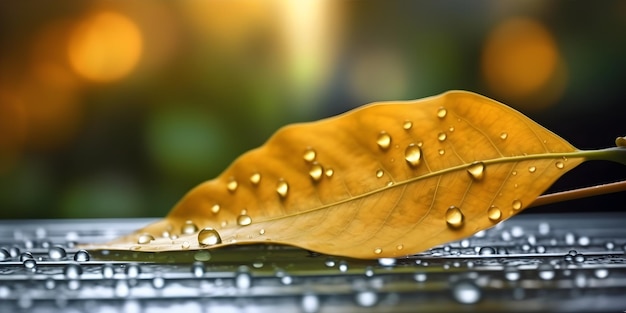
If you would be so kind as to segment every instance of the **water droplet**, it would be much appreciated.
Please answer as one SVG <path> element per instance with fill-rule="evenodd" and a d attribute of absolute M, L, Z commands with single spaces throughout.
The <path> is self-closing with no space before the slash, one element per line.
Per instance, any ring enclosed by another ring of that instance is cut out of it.
<path fill-rule="evenodd" d="M 143 234 L 138 237 L 137 242 L 139 244 L 147 244 L 156 239 L 151 235 L 149 234 Z"/>
<path fill-rule="evenodd" d="M 508 137 L 508 133 L 504 132 L 502 132 L 499 137 L 501 138 L 499 139 L 506 140 Z"/>
<path fill-rule="evenodd" d="M 264 235 L 265 233 L 265 229 L 260 229 L 259 232 L 260 235 Z"/>
<path fill-rule="evenodd" d="M 78 279 L 83 272 L 83 270 L 80 264 L 76 263 L 70 263 L 65 266 L 64 271 L 64 275 L 69 279 Z"/>
<path fill-rule="evenodd" d="M 376 177 L 379 178 L 383 177 L 384 173 L 384 171 L 380 169 L 376 171 Z"/>
<path fill-rule="evenodd" d="M 329 258 L 325 260 L 325 265 L 330 268 L 335 266 L 336 263 L 334 259 L 330 258 Z"/>
<path fill-rule="evenodd" d="M 193 259 L 197 261 L 201 261 L 205 262 L 210 260 L 212 256 L 210 252 L 206 250 L 200 250 L 195 253 L 193 257 L 195 258 Z"/>
<path fill-rule="evenodd" d="M 235 286 L 239 289 L 249 289 L 251 286 L 252 282 L 252 278 L 250 274 L 246 271 L 242 271 L 238 273 L 237 273 L 235 277 Z"/>
<path fill-rule="evenodd" d="M 301 303 L 302 311 L 305 313 L 314 313 L 319 312 L 320 306 L 320 301 L 317 295 L 311 294 L 305 294 L 302 298 Z"/>
<path fill-rule="evenodd" d="M 444 155 L 445 154 L 445 150 L 443 149 L 439 149 L 438 151 L 439 155 Z"/>
<path fill-rule="evenodd" d="M 489 220 L 495 222 L 500 220 L 502 216 L 502 211 L 496 206 L 492 205 L 488 210 L 487 213 Z"/>
<path fill-rule="evenodd" d="M 396 246 L 396 250 L 401 250 L 405 247 L 404 246 L 403 244 L 399 244 Z"/>
<path fill-rule="evenodd" d="M 156 289 L 162 289 L 165 285 L 165 281 L 163 277 L 159 276 L 155 276 L 152 280 L 152 286 Z"/>
<path fill-rule="evenodd" d="M 31 252 L 22 252 L 19 257 L 19 261 L 22 262 L 28 259 L 34 259 L 34 257 Z"/>
<path fill-rule="evenodd" d="M 481 255 L 491 255 L 496 254 L 496 250 L 492 247 L 487 246 L 485 247 L 481 247 L 478 254 Z"/>
<path fill-rule="evenodd" d="M 324 171 L 322 166 L 316 162 L 314 162 L 311 166 L 309 171 L 309 175 L 313 180 L 314 181 L 319 181 L 322 177 Z"/>
<path fill-rule="evenodd" d="M 585 259 L 584 255 L 579 253 L 580 254 L 578 254 L 574 257 L 574 261 L 578 263 L 582 263 L 586 260 Z"/>
<path fill-rule="evenodd" d="M 309 147 L 308 146 L 303 155 L 303 159 L 307 162 L 311 162 L 315 161 L 317 154 L 316 152 L 313 148 Z"/>
<path fill-rule="evenodd" d="M 517 210 L 516 211 L 521 209 L 522 207 L 522 203 L 521 201 L 516 199 L 512 202 L 512 206 L 513 210 Z"/>
<path fill-rule="evenodd" d="M 115 287 L 114 292 L 117 297 L 127 297 L 130 293 L 130 288 L 125 280 L 118 280 L 116 283 Z"/>
<path fill-rule="evenodd" d="M 90 256 L 88 252 L 85 250 L 80 250 L 76 252 L 74 256 L 74 261 L 81 262 L 86 262 L 90 260 Z"/>
<path fill-rule="evenodd" d="M 345 261 L 340 261 L 338 267 L 339 271 L 343 272 L 347 272 L 347 271 L 349 267 L 347 262 Z"/>
<path fill-rule="evenodd" d="M 462 226 L 464 218 L 463 214 L 459 208 L 455 206 L 450 206 L 447 210 L 445 216 L 446 222 L 450 227 L 454 228 L 458 228 Z"/>
<path fill-rule="evenodd" d="M 407 120 L 407 122 L 406 120 L 403 124 L 403 128 L 406 130 L 408 130 L 412 128 L 413 124 L 412 122 Z"/>
<path fill-rule="evenodd" d="M 258 185 L 260 182 L 261 178 L 261 174 L 257 172 L 254 172 L 250 177 L 250 182 L 254 185 Z"/>
<path fill-rule="evenodd" d="M 536 167 L 534 166 L 530 166 L 528 169 L 529 172 L 531 173 L 535 173 L 536 171 Z"/>
<path fill-rule="evenodd" d="M 555 164 L 556 168 L 561 169 L 563 169 L 565 165 L 564 162 L 560 161 L 557 161 Z"/>
<path fill-rule="evenodd" d="M 181 232 L 184 234 L 193 234 L 197 232 L 198 231 L 198 227 L 190 220 L 187 220 L 183 225 L 181 229 Z"/>
<path fill-rule="evenodd" d="M 381 254 L 383 250 L 381 248 L 377 248 L 373 250 L 374 254 Z"/>
<path fill-rule="evenodd" d="M 280 197 L 284 198 L 288 195 L 289 187 L 288 183 L 284 180 L 281 177 L 278 182 L 277 184 L 276 191 L 279 195 Z"/>
<path fill-rule="evenodd" d="M 37 264 L 36 260 L 31 258 L 32 259 L 27 259 L 23 261 L 23 265 L 25 268 L 30 270 L 34 272 L 36 270 Z"/>
<path fill-rule="evenodd" d="M 110 264 L 104 264 L 101 270 L 103 278 L 108 279 L 113 278 L 113 277 L 115 273 L 114 267 Z"/>
<path fill-rule="evenodd" d="M 422 154 L 421 148 L 415 144 L 411 143 L 412 144 L 409 144 L 405 150 L 405 159 L 410 166 L 414 167 L 419 165 L 421 160 Z"/>
<path fill-rule="evenodd" d="M 190 243 L 187 241 L 183 241 L 181 245 L 181 248 L 185 250 L 189 249 L 190 247 Z"/>
<path fill-rule="evenodd" d="M 438 134 L 437 139 L 441 142 L 445 141 L 447 137 L 446 133 L 442 132 Z"/>
<path fill-rule="evenodd" d="M 379 147 L 384 150 L 388 149 L 391 144 L 391 137 L 387 132 L 383 131 L 381 131 L 378 136 L 376 142 Z"/>
<path fill-rule="evenodd" d="M 214 204 L 211 208 L 211 212 L 215 214 L 219 213 L 219 212 L 221 208 L 219 204 Z"/>
<path fill-rule="evenodd" d="M 590 239 L 588 236 L 580 236 L 578 240 L 578 244 L 582 246 L 587 246 L 589 245 L 591 240 Z"/>
<path fill-rule="evenodd" d="M 0 262 L 5 261 L 7 261 L 11 259 L 11 255 L 9 251 L 3 248 L 0 248 Z"/>
<path fill-rule="evenodd" d="M 227 184 L 227 190 L 232 193 L 236 191 L 238 187 L 238 183 L 235 179 L 234 177 L 230 177 L 230 178 Z"/>
<path fill-rule="evenodd" d="M 379 264 L 380 265 L 384 267 L 391 267 L 395 265 L 396 263 L 396 259 L 394 258 L 381 258 L 377 260 Z"/>
<path fill-rule="evenodd" d="M 357 304 L 363 307 L 370 307 L 374 306 L 377 302 L 378 298 L 376 293 L 372 291 L 361 291 L 356 294 L 355 297 Z"/>
<path fill-rule="evenodd" d="M 193 263 L 191 267 L 191 271 L 194 277 L 199 278 L 205 275 L 205 267 L 204 263 L 196 261 L 196 262 Z"/>
<path fill-rule="evenodd" d="M 447 113 L 447 111 L 444 107 L 440 107 L 437 112 L 437 117 L 441 119 L 445 117 L 446 117 Z"/>
<path fill-rule="evenodd" d="M 246 226 L 251 224 L 252 222 L 252 221 L 251 217 L 246 214 L 242 214 L 238 216 L 237 220 L 237 224 L 240 226 Z"/>
<path fill-rule="evenodd" d="M 334 170 L 332 168 L 328 168 L 327 170 L 326 168 L 325 175 L 330 178 L 331 177 L 334 175 Z"/>
<path fill-rule="evenodd" d="M 455 131 L 455 127 L 454 126 L 450 126 L 448 130 L 450 131 L 448 132 L 454 132 Z"/>
<path fill-rule="evenodd" d="M 512 171 L 511 174 L 512 176 L 516 176 L 517 175 L 517 171 Z"/>
<path fill-rule="evenodd" d="M 481 299 L 482 295 L 481 291 L 477 285 L 473 281 L 467 280 L 461 280 L 454 285 L 452 291 L 454 299 L 458 302 L 464 304 L 472 304 L 477 303 Z"/>
<path fill-rule="evenodd" d="M 554 278 L 555 276 L 555 272 L 552 265 L 548 264 L 542 264 L 538 266 L 538 276 L 543 280 L 550 280 Z"/>
<path fill-rule="evenodd" d="M 60 245 L 56 245 L 51 247 L 50 247 L 48 251 L 48 257 L 53 260 L 60 260 L 65 258 L 67 254 L 65 249 L 61 246 Z M 0 259 L 1 261 L 1 256 Z"/>
<path fill-rule="evenodd" d="M 483 179 L 485 170 L 485 166 L 483 162 L 478 161 L 470 164 L 467 169 L 467 172 L 470 176 L 471 177 L 476 180 L 480 180 Z"/>
<path fill-rule="evenodd" d="M 137 264 L 129 264 L 126 269 L 125 272 L 128 278 L 137 278 L 141 272 L 141 269 L 139 265 Z"/>
<path fill-rule="evenodd" d="M 219 244 L 222 242 L 221 238 L 217 230 L 216 230 L 212 228 L 208 227 L 203 229 L 198 233 L 198 243 L 202 246 L 210 246 L 214 245 Z"/>

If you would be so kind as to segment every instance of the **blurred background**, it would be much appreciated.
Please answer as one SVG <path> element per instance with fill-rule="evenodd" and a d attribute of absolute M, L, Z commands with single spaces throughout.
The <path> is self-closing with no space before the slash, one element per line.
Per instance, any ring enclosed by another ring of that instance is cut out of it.
<path fill-rule="evenodd" d="M 626 135 L 626 57 L 626 2 L 622 1 L 328 1 L 324 0 L 168 1 L 6 1 L 0 2 L 0 218 L 70 218 L 163 216 L 192 187 L 219 174 L 238 155 L 261 144 L 283 124 L 321 119 L 373 101 L 417 99 L 453 89 L 472 90 L 511 105 L 582 149 L 614 146 L 615 136 Z M 586 163 L 563 177 L 551 190 L 560 190 L 626 179 L 625 166 L 603 162 Z M 620 210 L 625 202 L 623 193 L 534 209 L 530 212 L 569 210 Z"/>

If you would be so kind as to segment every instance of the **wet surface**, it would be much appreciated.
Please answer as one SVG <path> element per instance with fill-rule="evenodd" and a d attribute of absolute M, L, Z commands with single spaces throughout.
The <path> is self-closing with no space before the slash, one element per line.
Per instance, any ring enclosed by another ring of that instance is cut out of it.
<path fill-rule="evenodd" d="M 626 310 L 626 214 L 596 214 L 522 215 L 467 239 L 434 248 L 421 254 L 396 259 L 360 260 L 322 255 L 295 248 L 269 245 L 252 245 L 210 250 L 152 253 L 128 251 L 83 251 L 78 244 L 106 241 L 130 232 L 153 221 L 148 219 L 90 220 L 0 221 L 0 312 L 240 312 L 436 312 L 461 311 L 500 312 L 504 311 L 543 312 L 621 312 Z"/>

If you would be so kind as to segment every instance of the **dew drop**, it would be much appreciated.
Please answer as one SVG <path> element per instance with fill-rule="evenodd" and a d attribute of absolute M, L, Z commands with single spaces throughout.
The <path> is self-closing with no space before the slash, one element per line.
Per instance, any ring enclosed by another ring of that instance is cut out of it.
<path fill-rule="evenodd" d="M 449 128 L 449 132 L 454 132 L 455 131 L 455 127 L 454 126 L 450 126 Z"/>
<path fill-rule="evenodd" d="M 125 272 L 128 278 L 137 278 L 141 272 L 141 269 L 139 265 L 137 264 L 129 264 L 127 267 Z"/>
<path fill-rule="evenodd" d="M 202 246 L 210 246 L 214 245 L 219 244 L 222 242 L 220 235 L 217 230 L 216 230 L 212 228 L 208 227 L 203 229 L 198 233 L 198 243 Z"/>
<path fill-rule="evenodd" d="M 445 141 L 447 137 L 446 133 L 442 132 L 438 134 L 437 139 L 441 142 Z"/>
<path fill-rule="evenodd" d="M 147 244 L 156 239 L 150 234 L 143 234 L 138 237 L 137 242 L 139 244 Z"/>
<path fill-rule="evenodd" d="M 542 264 L 538 266 L 538 276 L 543 280 L 550 280 L 554 278 L 555 276 L 555 272 L 551 264 Z"/>
<path fill-rule="evenodd" d="M 604 279 L 608 277 L 609 275 L 609 270 L 606 268 L 599 268 L 594 271 L 594 276 L 599 279 Z"/>
<path fill-rule="evenodd" d="M 485 168 L 485 166 L 483 162 L 481 162 L 477 161 L 470 164 L 467 169 L 467 173 L 471 176 L 470 177 L 476 180 L 482 180 L 484 176 Z"/>
<path fill-rule="evenodd" d="M 516 199 L 512 202 L 512 206 L 513 210 L 517 210 L 516 211 L 521 209 L 522 207 L 522 203 L 521 201 Z"/>
<path fill-rule="evenodd" d="M 528 169 L 529 172 L 531 173 L 535 173 L 536 171 L 536 167 L 534 166 L 530 166 Z"/>
<path fill-rule="evenodd" d="M 478 254 L 481 255 L 492 255 L 496 254 L 496 249 L 492 248 L 494 247 L 485 246 L 480 248 Z"/>
<path fill-rule="evenodd" d="M 231 177 L 229 180 L 229 182 L 227 184 L 227 190 L 230 192 L 235 192 L 238 187 L 238 182 L 233 178 L 235 177 Z"/>
<path fill-rule="evenodd" d="M 458 302 L 464 304 L 472 304 L 477 303 L 481 299 L 482 295 L 481 291 L 477 285 L 473 282 L 469 280 L 462 280 L 454 285 L 452 291 L 454 299 Z"/>
<path fill-rule="evenodd" d="M 161 289 L 165 286 L 165 282 L 164 278 L 159 276 L 155 276 L 152 280 L 152 286 L 156 289 Z"/>
<path fill-rule="evenodd" d="M 74 256 L 74 260 L 78 262 L 86 262 L 90 260 L 90 256 L 88 252 L 85 250 L 80 250 L 76 252 Z"/>
<path fill-rule="evenodd" d="M 502 132 L 499 137 L 500 137 L 501 140 L 506 140 L 508 137 L 508 133 L 504 132 Z"/>
<path fill-rule="evenodd" d="M 501 219 L 502 215 L 502 213 L 500 209 L 496 206 L 492 205 L 488 210 L 487 213 L 489 220 L 495 222 Z"/>
<path fill-rule="evenodd" d="M 450 227 L 454 228 L 458 228 L 462 226 L 464 218 L 463 214 L 459 208 L 455 206 L 450 206 L 447 210 L 445 216 L 446 222 Z"/>
<path fill-rule="evenodd" d="M 181 245 L 181 248 L 185 250 L 189 249 L 190 247 L 190 243 L 187 241 L 183 241 Z"/>
<path fill-rule="evenodd" d="M 443 149 L 439 149 L 438 151 L 439 155 L 444 155 L 445 154 L 445 150 Z"/>
<path fill-rule="evenodd" d="M 412 122 L 407 120 L 407 122 L 406 120 L 403 124 L 403 128 L 406 130 L 408 130 L 412 128 L 413 124 Z"/>
<path fill-rule="evenodd" d="M 397 250 L 403 250 L 404 246 L 403 244 L 398 244 L 396 247 Z"/>
<path fill-rule="evenodd" d="M 422 153 L 421 148 L 413 143 L 410 143 L 405 150 L 405 159 L 410 166 L 414 167 L 419 165 L 421 161 Z"/>
<path fill-rule="evenodd" d="M 196 261 L 192 264 L 191 271 L 194 277 L 199 278 L 205 275 L 205 267 L 204 263 L 197 261 Z"/>
<path fill-rule="evenodd" d="M 199 261 L 205 262 L 210 260 L 212 256 L 210 252 L 207 250 L 200 250 L 195 253 L 193 257 L 194 257 L 194 260 Z"/>
<path fill-rule="evenodd" d="M 11 255 L 9 251 L 4 248 L 0 248 L 0 262 L 5 261 L 7 261 L 11 259 Z"/>
<path fill-rule="evenodd" d="M 394 258 L 382 258 L 378 259 L 379 266 L 380 265 L 384 267 L 392 267 L 396 265 L 396 259 Z"/>
<path fill-rule="evenodd" d="M 334 175 L 334 170 L 332 168 L 328 168 L 327 170 L 326 168 L 325 175 L 330 178 L 331 177 Z"/>
<path fill-rule="evenodd" d="M 260 229 L 259 231 L 259 235 L 264 235 L 266 233 L 265 229 Z"/>
<path fill-rule="evenodd" d="M 190 220 L 187 220 L 183 225 L 181 228 L 181 232 L 184 234 L 193 234 L 197 232 L 198 231 L 198 227 Z"/>
<path fill-rule="evenodd" d="M 321 179 L 324 172 L 323 167 L 319 164 L 316 162 L 314 162 L 311 166 L 310 170 L 309 171 L 309 175 L 313 181 L 318 181 Z"/>
<path fill-rule="evenodd" d="M 382 253 L 383 250 L 381 248 L 377 248 L 373 250 L 374 254 L 378 254 L 377 255 Z"/>
<path fill-rule="evenodd" d="M 65 249 L 61 246 L 60 245 L 56 245 L 51 247 L 50 247 L 48 251 L 48 257 L 53 260 L 60 260 L 65 258 L 67 254 Z M 0 256 L 0 260 L 1 262 L 1 258 Z"/>
<path fill-rule="evenodd" d="M 511 174 L 512 176 L 516 176 L 517 175 L 517 171 L 512 171 Z"/>
<path fill-rule="evenodd" d="M 441 119 L 445 117 L 446 117 L 447 113 L 447 111 L 444 107 L 440 107 L 437 112 L 437 117 Z"/>
<path fill-rule="evenodd" d="M 384 173 L 383 170 L 380 169 L 376 171 L 376 177 L 379 178 L 383 177 Z"/>
<path fill-rule="evenodd" d="M 565 165 L 564 166 L 564 162 L 560 161 L 557 161 L 555 164 L 556 168 L 561 169 L 563 169 Z"/>
<path fill-rule="evenodd" d="M 252 221 L 251 217 L 246 214 L 242 214 L 238 216 L 237 220 L 237 224 L 240 226 L 246 226 L 251 224 L 252 222 Z"/>
<path fill-rule="evenodd" d="M 383 131 L 381 131 L 378 136 L 376 141 L 377 145 L 382 149 L 385 150 L 389 148 L 391 144 L 391 137 L 387 132 Z"/>
<path fill-rule="evenodd" d="M 306 162 L 311 162 L 315 161 L 317 154 L 315 150 L 313 148 L 309 147 L 304 151 L 303 158 Z"/>
<path fill-rule="evenodd" d="M 285 180 L 281 179 L 280 179 L 277 184 L 276 191 L 282 198 L 284 198 L 288 195 L 289 187 L 288 183 Z"/>
<path fill-rule="evenodd" d="M 101 270 L 102 277 L 106 279 L 108 279 L 113 278 L 115 274 L 115 270 L 113 266 L 110 264 L 104 264 Z"/>
<path fill-rule="evenodd" d="M 35 259 L 27 259 L 23 261 L 23 264 L 25 268 L 34 271 L 32 272 L 36 271 L 37 263 Z"/>
<path fill-rule="evenodd" d="M 214 204 L 211 208 L 211 212 L 215 214 L 219 213 L 219 212 L 221 208 L 219 204 Z"/>
<path fill-rule="evenodd" d="M 250 177 L 250 182 L 254 185 L 258 185 L 260 182 L 261 178 L 261 174 L 257 172 L 255 173 L 253 173 Z"/>

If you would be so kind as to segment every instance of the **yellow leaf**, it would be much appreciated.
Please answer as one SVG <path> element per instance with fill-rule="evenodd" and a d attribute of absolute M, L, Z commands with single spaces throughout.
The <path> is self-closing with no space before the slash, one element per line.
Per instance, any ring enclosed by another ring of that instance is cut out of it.
<path fill-rule="evenodd" d="M 598 151 L 581 151 L 520 113 L 491 99 L 466 91 L 451 91 L 440 95 L 415 101 L 374 103 L 339 116 L 314 122 L 287 126 L 280 130 L 263 145 L 242 155 L 218 177 L 194 188 L 179 202 L 165 219 L 111 243 L 91 248 L 154 251 L 213 248 L 233 244 L 268 243 L 292 245 L 323 253 L 359 258 L 396 257 L 420 252 L 437 245 L 472 235 L 514 215 L 530 204 L 564 173 L 589 158 L 607 158 Z"/>

